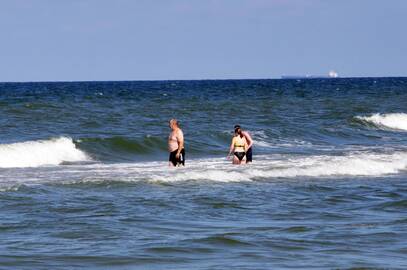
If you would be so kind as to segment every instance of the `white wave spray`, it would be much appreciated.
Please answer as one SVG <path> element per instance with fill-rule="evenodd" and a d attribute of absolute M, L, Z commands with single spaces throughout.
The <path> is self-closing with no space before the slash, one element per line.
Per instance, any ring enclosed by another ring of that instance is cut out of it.
<path fill-rule="evenodd" d="M 258 169 L 251 172 L 253 177 L 285 177 L 289 178 L 296 177 L 307 177 L 354 176 L 379 176 L 399 173 L 407 168 L 407 153 L 403 152 L 398 152 L 390 154 L 368 153 L 370 152 L 353 152 L 345 155 L 335 156 L 329 156 L 325 155 L 304 157 L 290 158 L 283 156 L 273 161 L 271 160 L 262 165 Z M 271 165 L 266 165 L 268 163 Z"/>
<path fill-rule="evenodd" d="M 287 154 L 267 156 L 257 156 L 253 164 L 245 166 L 235 166 L 223 158 L 189 160 L 185 168 L 169 168 L 166 162 L 123 163 L 119 164 L 105 164 L 97 163 L 50 167 L 38 174 L 39 170 L 35 169 L 36 173 L 30 173 L 30 170 L 6 170 L 0 177 L 0 186 L 11 187 L 22 182 L 23 184 L 43 182 L 49 182 L 69 184 L 73 183 L 104 182 L 116 181 L 123 182 L 137 182 L 141 181 L 154 182 L 181 182 L 185 181 L 214 182 L 239 182 L 262 181 L 273 181 L 277 179 L 327 178 L 370 177 L 380 177 L 386 175 L 398 175 L 407 169 L 407 153 L 402 151 L 390 153 L 379 153 L 359 151 L 340 155 L 330 155 L 300 156 Z"/>
<path fill-rule="evenodd" d="M 71 138 L 63 137 L 54 139 L 35 141 L 30 141 L 18 143 L 6 144 L 0 144 L 0 168 L 25 167 L 35 167 L 49 165 L 58 165 L 64 162 L 77 162 L 90 160 L 89 158 L 85 153 L 78 149 L 76 147 Z"/>
<path fill-rule="evenodd" d="M 373 124 L 380 128 L 399 130 L 407 131 L 407 114 L 405 113 L 397 113 L 381 114 L 377 113 L 370 116 L 357 116 L 356 118 L 360 120 L 368 122 Z"/>

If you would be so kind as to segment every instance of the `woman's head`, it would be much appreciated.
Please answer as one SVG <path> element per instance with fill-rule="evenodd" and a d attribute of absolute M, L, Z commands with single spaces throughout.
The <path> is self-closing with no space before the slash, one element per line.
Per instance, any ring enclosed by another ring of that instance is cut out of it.
<path fill-rule="evenodd" d="M 235 130 L 235 134 L 241 135 L 241 131 L 242 132 L 240 127 L 236 127 L 238 128 L 235 128 L 234 132 Z"/>

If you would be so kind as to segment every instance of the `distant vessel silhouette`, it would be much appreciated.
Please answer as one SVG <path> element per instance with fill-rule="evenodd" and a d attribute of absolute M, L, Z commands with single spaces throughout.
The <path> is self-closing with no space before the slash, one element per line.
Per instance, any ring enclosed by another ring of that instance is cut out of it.
<path fill-rule="evenodd" d="M 332 70 L 332 71 L 329 72 L 328 75 L 284 75 L 280 77 L 283 79 L 317 79 L 322 78 L 324 79 L 337 78 L 339 77 L 338 73 Z"/>

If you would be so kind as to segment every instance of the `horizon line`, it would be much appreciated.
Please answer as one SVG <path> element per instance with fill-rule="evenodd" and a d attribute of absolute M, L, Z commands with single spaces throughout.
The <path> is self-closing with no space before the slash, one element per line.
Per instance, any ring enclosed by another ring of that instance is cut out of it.
<path fill-rule="evenodd" d="M 0 81 L 0 84 L 15 83 L 64 83 L 87 82 L 154 82 L 177 81 L 222 81 L 255 80 L 325 80 L 348 79 L 363 79 L 363 78 L 367 79 L 372 78 L 372 79 L 377 78 L 377 79 L 384 78 L 407 78 L 407 74 L 406 76 L 341 76 L 334 78 L 315 78 L 311 77 L 307 78 L 308 77 L 300 78 L 281 78 L 283 77 L 277 78 L 223 78 L 189 79 L 134 79 L 112 80 L 57 80 L 51 81 L 53 80 L 45 81 L 47 80 L 19 81 Z"/>

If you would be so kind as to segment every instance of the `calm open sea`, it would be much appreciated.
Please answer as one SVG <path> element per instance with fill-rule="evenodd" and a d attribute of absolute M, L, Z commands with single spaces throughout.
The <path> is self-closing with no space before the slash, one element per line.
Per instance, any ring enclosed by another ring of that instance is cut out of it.
<path fill-rule="evenodd" d="M 368 78 L 360 79 L 257 80 L 123 82 L 0 83 L 0 269 L 315 269 L 407 269 L 407 78 Z M 248 166 L 233 166 L 226 159 L 234 124 L 239 124 L 251 133 L 254 140 L 254 163 Z M 168 168 L 166 142 L 169 131 L 168 120 L 174 117 L 180 120 L 186 139 L 186 168 Z"/>

